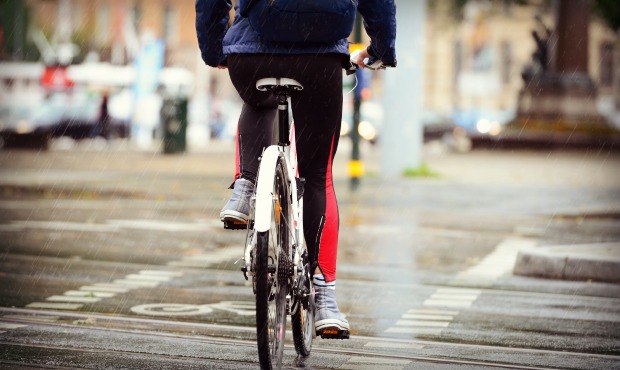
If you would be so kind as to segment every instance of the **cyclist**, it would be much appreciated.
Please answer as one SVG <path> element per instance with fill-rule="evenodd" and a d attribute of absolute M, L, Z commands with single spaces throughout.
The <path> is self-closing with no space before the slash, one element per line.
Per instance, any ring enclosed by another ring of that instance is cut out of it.
<path fill-rule="evenodd" d="M 344 38 L 334 42 L 271 42 L 263 40 L 250 24 L 248 18 L 239 14 L 239 0 L 235 6 L 236 13 L 232 24 L 229 28 L 229 14 L 232 4 L 230 0 L 196 0 L 196 27 L 202 58 L 207 65 L 222 69 L 227 68 L 232 82 L 244 103 L 238 124 L 237 141 L 237 166 L 232 196 L 220 213 L 220 219 L 247 222 L 250 211 L 250 200 L 258 170 L 261 153 L 272 141 L 272 124 L 277 111 L 276 99 L 269 93 L 258 91 L 254 85 L 258 79 L 270 77 L 285 77 L 295 79 L 303 85 L 304 89 L 292 93 L 292 108 L 295 126 L 299 176 L 305 178 L 304 199 L 304 232 L 311 261 L 315 267 L 313 278 L 316 295 L 315 329 L 319 333 L 326 329 L 349 330 L 349 324 L 339 310 L 336 302 L 335 289 L 339 220 L 339 214 L 332 179 L 332 164 L 338 145 L 342 113 L 342 69 L 351 67 L 348 39 Z M 396 22 L 394 0 L 356 0 L 357 9 L 364 19 L 364 25 L 371 41 L 367 48 L 361 52 L 355 62 L 362 67 L 364 58 L 372 57 L 380 60 L 387 66 L 396 66 L 395 45 Z"/>

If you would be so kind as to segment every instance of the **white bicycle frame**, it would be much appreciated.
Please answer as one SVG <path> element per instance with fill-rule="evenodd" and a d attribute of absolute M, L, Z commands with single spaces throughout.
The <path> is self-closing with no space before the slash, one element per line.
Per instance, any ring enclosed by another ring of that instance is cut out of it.
<path fill-rule="evenodd" d="M 293 227 L 295 231 L 293 244 L 294 248 L 293 262 L 294 270 L 294 278 L 296 279 L 304 244 L 303 229 L 303 199 L 298 200 L 297 180 L 298 176 L 294 123 L 289 124 L 289 137 L 290 145 L 282 145 L 274 144 L 265 149 L 260 160 L 256 189 L 254 213 L 254 229 L 252 230 L 245 247 L 244 256 L 246 271 L 251 272 L 251 252 L 256 243 L 256 232 L 267 232 L 272 224 L 273 210 L 273 188 L 276 169 L 278 160 L 282 157 L 286 166 L 286 180 L 289 184 L 293 217 Z M 287 79 L 261 79 L 255 85 L 276 84 L 286 84 Z"/>

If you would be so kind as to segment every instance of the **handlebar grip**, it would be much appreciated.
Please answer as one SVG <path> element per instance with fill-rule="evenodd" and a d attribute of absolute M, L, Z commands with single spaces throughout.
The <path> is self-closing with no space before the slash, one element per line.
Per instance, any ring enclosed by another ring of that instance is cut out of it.
<path fill-rule="evenodd" d="M 367 58 L 364 62 L 367 68 L 372 70 L 385 69 L 385 67 L 383 63 L 380 59 L 371 57 L 372 58 Z"/>
<path fill-rule="evenodd" d="M 365 68 L 372 70 L 386 69 L 386 65 L 378 58 L 371 57 L 364 60 L 364 64 Z M 358 57 L 360 51 L 356 51 L 351 54 L 350 60 L 353 67 L 349 69 L 353 71 L 360 67 L 356 64 L 356 61 Z"/>

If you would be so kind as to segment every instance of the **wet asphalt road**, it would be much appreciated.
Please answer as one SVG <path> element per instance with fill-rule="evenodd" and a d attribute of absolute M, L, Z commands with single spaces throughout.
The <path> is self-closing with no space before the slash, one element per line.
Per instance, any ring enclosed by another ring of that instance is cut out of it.
<path fill-rule="evenodd" d="M 341 218 L 337 295 L 340 307 L 352 325 L 351 341 L 317 340 L 311 358 L 298 363 L 291 346 L 287 352 L 287 367 L 358 369 L 501 368 L 616 368 L 620 366 L 620 285 L 583 281 L 559 281 L 512 276 L 516 251 L 538 245 L 620 241 L 620 154 L 593 151 L 546 152 L 478 152 L 451 154 L 434 147 L 425 147 L 425 160 L 440 177 L 383 181 L 379 177 L 375 150 L 367 148 L 369 174 L 358 193 L 348 192 L 345 143 L 334 166 Z M 9 368 L 195 368 L 234 369 L 257 368 L 252 291 L 234 263 L 242 254 L 243 232 L 223 231 L 216 217 L 228 194 L 233 160 L 230 146 L 220 144 L 207 152 L 168 156 L 153 152 L 137 152 L 121 147 L 96 148 L 85 145 L 69 150 L 0 152 L 0 363 Z"/>

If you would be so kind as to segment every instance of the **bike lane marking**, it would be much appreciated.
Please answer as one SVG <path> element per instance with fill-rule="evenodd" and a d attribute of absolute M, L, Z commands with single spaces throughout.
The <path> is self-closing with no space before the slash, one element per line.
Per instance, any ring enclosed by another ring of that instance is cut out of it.
<path fill-rule="evenodd" d="M 476 299 L 477 299 L 481 292 L 482 291 L 474 289 L 452 288 L 439 288 L 427 299 L 423 302 L 423 306 L 432 307 L 467 308 L 471 306 Z"/>
<path fill-rule="evenodd" d="M 126 293 L 131 290 L 147 286 L 154 287 L 175 277 L 183 275 L 177 272 L 150 270 L 143 270 L 136 274 L 129 274 L 123 279 L 117 279 L 112 283 L 97 283 L 80 287 L 79 290 L 70 290 L 61 295 L 54 295 L 47 297 L 45 302 L 33 302 L 25 306 L 27 308 L 52 309 L 71 310 L 79 310 L 86 304 L 91 304 L 96 303 L 103 299 L 111 298 L 119 294 Z"/>
<path fill-rule="evenodd" d="M 500 243 L 496 247 L 491 253 L 487 255 L 477 264 L 457 274 L 450 284 L 461 285 L 465 284 L 481 287 L 488 287 L 493 286 L 498 278 L 509 273 L 513 270 L 519 251 L 534 249 L 538 243 L 537 239 L 512 236 L 505 239 Z"/>
<path fill-rule="evenodd" d="M 389 328 L 384 332 L 394 334 L 406 334 L 432 336 L 439 336 L 445 328 L 447 328 L 455 316 L 458 315 L 459 311 L 434 309 L 434 310 L 417 308 L 415 309 L 411 309 L 406 313 L 402 315 L 401 319 L 397 321 L 392 327 Z"/>
<path fill-rule="evenodd" d="M 432 295 L 423 302 L 423 306 L 429 309 L 416 308 L 408 311 L 391 327 L 387 329 L 385 333 L 436 336 L 440 336 L 451 323 L 454 317 L 458 315 L 460 311 L 450 311 L 450 309 L 469 309 L 483 292 L 479 289 L 461 288 L 438 288 Z M 485 287 L 493 286 L 497 279 L 511 271 L 516 260 L 518 252 L 525 249 L 534 248 L 537 242 L 534 238 L 508 237 L 498 244 L 494 250 L 483 258 L 479 263 L 458 274 L 450 283 L 459 285 L 466 284 Z"/>
<path fill-rule="evenodd" d="M 93 304 L 105 299 L 114 297 L 119 294 L 125 294 L 135 289 L 146 288 L 154 288 L 173 279 L 184 275 L 183 271 L 155 270 L 142 270 L 137 273 L 132 273 L 108 283 L 94 283 L 80 287 L 79 289 L 66 291 L 63 295 L 53 295 L 46 298 L 44 302 L 33 302 L 25 306 L 27 308 L 69 310 L 74 311 L 80 310 L 86 304 Z M 240 248 L 235 246 L 217 249 L 211 253 L 184 257 L 180 260 L 168 262 L 168 266 L 175 267 L 186 267 L 205 268 L 228 261 L 241 255 Z M 183 312 L 187 309 L 191 312 L 196 309 L 186 307 L 182 309 L 177 305 L 176 309 L 171 307 L 170 312 Z"/>
<path fill-rule="evenodd" d="M 255 303 L 252 301 L 221 301 L 223 302 L 201 305 L 170 303 L 145 304 L 132 307 L 131 311 L 138 314 L 149 316 L 190 316 L 210 314 L 216 310 L 227 311 L 242 316 L 255 316 Z"/>

